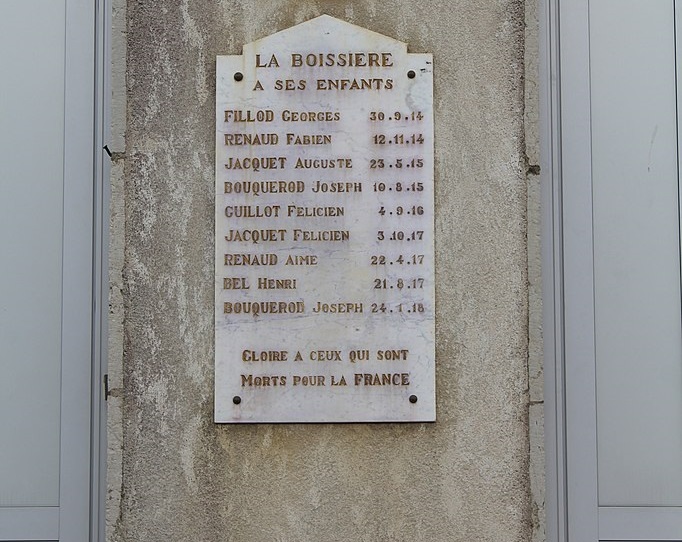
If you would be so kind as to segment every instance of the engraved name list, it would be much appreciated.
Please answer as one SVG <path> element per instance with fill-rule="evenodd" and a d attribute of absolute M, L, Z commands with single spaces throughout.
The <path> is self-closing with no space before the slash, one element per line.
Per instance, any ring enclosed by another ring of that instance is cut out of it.
<path fill-rule="evenodd" d="M 217 56 L 216 97 L 215 422 L 225 423 L 435 421 L 433 130 L 432 69 L 431 54 L 408 54 L 405 44 L 324 15 L 245 46 L 242 55 Z"/>

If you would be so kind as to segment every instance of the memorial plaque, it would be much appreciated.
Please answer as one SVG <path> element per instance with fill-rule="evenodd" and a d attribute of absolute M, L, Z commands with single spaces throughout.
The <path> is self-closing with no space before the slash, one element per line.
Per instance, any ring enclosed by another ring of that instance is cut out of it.
<path fill-rule="evenodd" d="M 406 44 L 328 16 L 322 16 L 244 46 L 242 55 L 217 56 L 216 139 L 215 422 L 225 423 L 282 422 L 386 422 L 435 420 L 433 107 L 432 55 L 407 53 Z"/>

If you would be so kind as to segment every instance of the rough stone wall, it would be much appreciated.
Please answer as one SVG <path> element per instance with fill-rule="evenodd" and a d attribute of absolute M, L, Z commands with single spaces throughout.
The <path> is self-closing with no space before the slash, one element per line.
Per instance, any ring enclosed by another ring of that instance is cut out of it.
<path fill-rule="evenodd" d="M 540 84 L 539 61 L 539 1 L 529 0 L 526 3 L 525 60 L 524 79 L 525 101 L 525 137 L 528 183 L 528 234 L 529 326 L 529 399 L 530 473 L 532 516 L 533 533 L 531 542 L 544 542 L 546 538 L 545 487 L 544 406 L 543 338 L 542 319 L 543 312 L 542 295 L 542 260 L 541 187 L 540 164 L 541 160 L 539 130 L 540 122 L 539 88 Z"/>
<path fill-rule="evenodd" d="M 113 395 L 110 405 L 110 464 L 108 538 L 111 542 L 167 541 L 238 542 L 515 541 L 530 540 L 532 520 L 529 473 L 529 427 L 527 193 L 524 124 L 524 4 L 519 0 L 396 1 L 232 0 L 193 3 L 188 0 L 128 1 L 126 20 L 127 76 L 125 140 L 121 135 L 114 190 L 113 237 L 122 273 L 114 273 L 112 299 L 122 348 L 112 357 Z M 406 42 L 410 51 L 434 53 L 436 130 L 437 422 L 432 424 L 271 425 L 231 426 L 212 423 L 213 386 L 214 128 L 215 55 L 240 53 L 243 44 L 325 13 Z"/>

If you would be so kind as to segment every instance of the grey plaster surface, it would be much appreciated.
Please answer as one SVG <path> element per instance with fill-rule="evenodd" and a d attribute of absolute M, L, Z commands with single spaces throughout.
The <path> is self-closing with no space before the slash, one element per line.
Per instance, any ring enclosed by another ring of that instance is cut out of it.
<path fill-rule="evenodd" d="M 528 180 L 528 213 L 527 217 L 529 305 L 529 378 L 530 412 L 529 420 L 530 430 L 530 474 L 532 510 L 532 542 L 543 542 L 546 538 L 545 490 L 544 402 L 544 388 L 542 318 L 543 311 L 542 300 L 542 246 L 541 202 L 539 120 L 540 115 L 539 94 L 539 18 L 537 1 L 527 1 L 525 5 L 526 21 L 524 55 L 524 84 L 525 106 L 524 116 L 525 140 Z"/>
<path fill-rule="evenodd" d="M 120 503 L 110 502 L 109 539 L 116 542 L 149 541 L 293 542 L 314 541 L 519 541 L 531 539 L 529 444 L 527 194 L 524 131 L 524 4 L 513 0 L 413 1 L 248 1 L 198 2 L 162 0 L 154 2 L 127 2 L 127 108 L 122 205 L 125 214 L 122 283 L 121 477 L 110 472 Z M 394 424 L 221 426 L 213 424 L 213 273 L 214 63 L 216 54 L 239 54 L 243 44 L 321 14 L 326 13 L 406 42 L 410 51 L 434 53 L 436 128 L 437 423 L 430 424 Z"/>
<path fill-rule="evenodd" d="M 119 516 L 121 503 L 122 477 L 123 425 L 122 413 L 124 310 L 123 290 L 124 286 L 123 272 L 125 245 L 125 134 L 127 93 L 125 72 L 126 68 L 126 46 L 127 24 L 125 0 L 113 0 L 111 6 L 111 92 L 110 103 L 111 119 L 109 147 L 113 154 L 110 178 L 110 198 L 109 263 L 108 366 L 107 372 L 110 394 L 107 400 L 107 479 L 105 521 L 106 539 L 112 541 Z"/>

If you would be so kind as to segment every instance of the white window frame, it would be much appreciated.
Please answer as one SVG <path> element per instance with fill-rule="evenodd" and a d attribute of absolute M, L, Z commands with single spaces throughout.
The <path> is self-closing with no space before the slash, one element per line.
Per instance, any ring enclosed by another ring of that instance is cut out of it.
<path fill-rule="evenodd" d="M 109 116 L 109 63 L 110 9 L 109 0 L 65 0 L 66 17 L 65 44 L 64 205 L 63 240 L 63 305 L 61 392 L 60 483 L 59 507 L 7 507 L 0 509 L 0 539 L 19 540 L 59 540 L 65 542 L 104 541 L 104 499 L 106 484 L 106 409 L 101 384 L 106 365 L 108 288 L 107 268 L 109 195 L 108 190 L 109 164 L 100 151 L 108 136 Z M 83 359 L 92 360 L 88 370 L 83 370 Z M 92 277 L 88 285 L 83 283 L 83 277 Z"/>
<path fill-rule="evenodd" d="M 543 313 L 545 396 L 546 498 L 547 542 L 594 542 L 603 540 L 681 540 L 682 508 L 598 508 L 597 475 L 596 379 L 594 357 L 594 332 L 591 170 L 589 44 L 589 0 L 541 0 L 539 13 L 540 25 L 540 120 L 543 238 Z M 669 0 L 675 4 L 676 34 L 676 50 L 682 52 L 682 0 Z M 682 104 L 681 59 L 677 54 L 678 107 Z M 570 80 L 570 91 L 561 92 Z M 565 361 L 569 356 L 573 363 L 567 365 Z"/>

